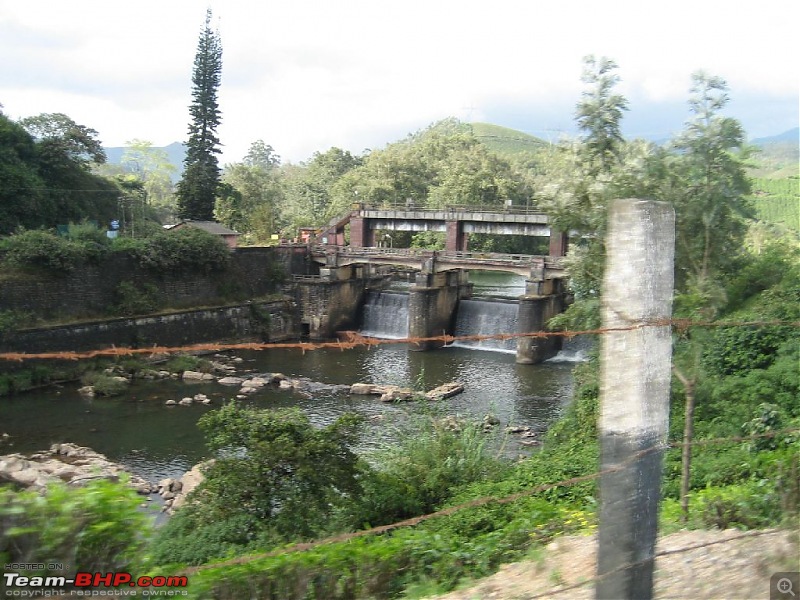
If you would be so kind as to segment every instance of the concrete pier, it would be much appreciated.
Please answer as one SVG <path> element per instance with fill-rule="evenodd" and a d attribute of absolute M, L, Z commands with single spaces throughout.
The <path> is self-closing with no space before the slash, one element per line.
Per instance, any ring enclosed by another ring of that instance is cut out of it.
<path fill-rule="evenodd" d="M 452 334 L 454 329 L 454 319 L 459 299 L 470 297 L 472 286 L 468 282 L 468 274 L 464 271 L 450 271 L 438 273 L 418 273 L 414 286 L 409 289 L 409 338 L 424 338 Z M 427 341 L 410 345 L 412 350 L 423 351 L 443 346 L 442 342 Z"/>

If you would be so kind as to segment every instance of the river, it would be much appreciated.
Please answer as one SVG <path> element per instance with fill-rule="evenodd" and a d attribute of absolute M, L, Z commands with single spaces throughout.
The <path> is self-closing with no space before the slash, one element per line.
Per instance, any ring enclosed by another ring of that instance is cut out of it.
<path fill-rule="evenodd" d="M 199 417 L 232 398 L 238 389 L 216 383 L 188 383 L 172 380 L 153 381 L 135 380 L 125 395 L 109 398 L 80 396 L 77 384 L 54 387 L 0 399 L 0 432 L 9 435 L 0 453 L 28 453 L 46 449 L 55 442 L 70 442 L 89 447 L 126 466 L 130 471 L 156 483 L 164 477 L 180 476 L 193 465 L 209 455 L 196 424 Z M 465 384 L 465 393 L 437 403 L 441 413 L 482 419 L 488 413 L 500 419 L 500 426 L 521 425 L 543 432 L 561 413 L 572 397 L 572 367 L 581 354 L 568 350 L 555 359 L 538 365 L 516 365 L 513 353 L 453 347 L 427 352 L 413 352 L 404 344 L 389 344 L 349 350 L 323 349 L 305 352 L 293 349 L 274 349 L 238 352 L 238 374 L 280 373 L 328 384 L 348 384 L 366 382 L 430 388 L 455 380 Z M 326 425 L 346 411 L 355 411 L 368 417 L 358 449 L 365 452 L 386 442 L 392 420 L 403 419 L 413 405 L 383 403 L 377 397 L 324 393 L 311 395 L 266 388 L 240 402 L 263 408 L 298 406 L 304 410 L 315 425 Z M 212 405 L 166 406 L 164 402 L 204 392 L 212 401 Z M 492 274 L 487 285 L 494 296 L 505 287 Z M 512 295 L 518 294 L 519 280 L 509 276 L 506 287 Z"/>

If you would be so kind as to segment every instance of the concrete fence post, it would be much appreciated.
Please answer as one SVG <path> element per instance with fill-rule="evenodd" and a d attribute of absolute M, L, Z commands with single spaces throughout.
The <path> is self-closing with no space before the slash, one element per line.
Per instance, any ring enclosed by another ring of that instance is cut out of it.
<path fill-rule="evenodd" d="M 628 199 L 614 201 L 610 208 L 602 309 L 603 327 L 621 330 L 608 332 L 601 336 L 601 380 L 599 425 L 601 470 L 611 472 L 601 475 L 596 599 L 652 599 L 653 576 L 662 458 L 668 427 L 671 362 L 671 328 L 668 324 L 651 327 L 648 323 L 671 318 L 673 288 L 674 212 L 671 205 L 661 202 Z"/>

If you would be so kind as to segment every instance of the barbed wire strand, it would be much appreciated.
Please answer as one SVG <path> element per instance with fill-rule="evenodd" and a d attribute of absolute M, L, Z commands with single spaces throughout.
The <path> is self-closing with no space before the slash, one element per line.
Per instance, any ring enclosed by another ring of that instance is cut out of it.
<path fill-rule="evenodd" d="M 15 352 L 0 352 L 0 360 L 21 362 L 27 360 L 65 360 L 72 361 L 102 357 L 145 355 L 155 356 L 163 354 L 203 352 L 218 352 L 236 350 L 298 349 L 303 352 L 331 348 L 343 351 L 359 347 L 369 348 L 383 345 L 402 344 L 417 345 L 434 343 L 446 346 L 462 341 L 509 340 L 523 338 L 543 338 L 560 337 L 569 339 L 583 335 L 599 335 L 657 327 L 669 326 L 679 332 L 695 327 L 719 328 L 724 327 L 755 327 L 778 326 L 800 327 L 800 321 L 769 320 L 747 321 L 714 321 L 700 322 L 687 319 L 662 319 L 645 321 L 625 326 L 578 330 L 463 335 L 457 336 L 447 334 L 425 337 L 410 337 L 395 339 L 383 339 L 364 336 L 354 331 L 341 331 L 339 340 L 316 342 L 254 342 L 232 343 L 205 343 L 177 346 L 156 346 L 137 348 L 111 346 L 107 348 L 84 351 L 56 351 L 35 353 Z"/>
<path fill-rule="evenodd" d="M 344 542 L 363 537 L 382 534 L 395 529 L 414 526 L 432 519 L 449 516 L 465 509 L 483 506 L 490 503 L 509 504 L 521 499 L 560 487 L 569 487 L 597 479 L 603 476 L 624 470 L 648 454 L 686 446 L 703 445 L 714 443 L 737 443 L 762 438 L 772 438 L 782 435 L 800 433 L 800 428 L 788 428 L 782 430 L 744 436 L 736 436 L 684 442 L 665 442 L 640 450 L 617 465 L 592 473 L 538 486 L 502 497 L 485 496 L 423 515 L 392 523 L 363 530 L 336 535 L 313 541 L 294 544 L 268 552 L 231 559 L 213 564 L 196 566 L 182 570 L 179 574 L 191 575 L 201 571 L 237 565 L 290 553 L 308 551 L 323 545 Z M 620 568 L 625 568 L 636 565 L 632 564 Z"/>

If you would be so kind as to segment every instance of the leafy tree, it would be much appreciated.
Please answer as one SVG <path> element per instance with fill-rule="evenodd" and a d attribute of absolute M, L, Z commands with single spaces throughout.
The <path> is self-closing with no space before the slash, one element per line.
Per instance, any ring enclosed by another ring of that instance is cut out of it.
<path fill-rule="evenodd" d="M 447 205 L 498 205 L 507 199 L 524 203 L 526 199 L 518 174 L 512 168 L 509 162 L 493 153 L 475 137 L 470 128 L 452 118 L 435 124 L 401 141 L 369 154 L 361 165 L 343 176 L 332 190 L 332 208 L 341 213 L 354 201 L 378 205 L 404 204 L 409 201 L 420 207 L 439 207 Z"/>
<path fill-rule="evenodd" d="M 129 173 L 133 174 L 141 184 L 144 195 L 145 202 L 156 209 L 162 218 L 167 218 L 175 212 L 175 203 L 173 192 L 172 176 L 176 169 L 170 162 L 166 150 L 159 148 L 154 148 L 149 140 L 134 139 L 126 143 L 126 148 L 122 156 L 121 163 Z"/>
<path fill-rule="evenodd" d="M 280 208 L 282 223 L 295 231 L 298 227 L 323 225 L 340 210 L 340 204 L 332 205 L 333 190 L 338 181 L 349 172 L 362 164 L 363 160 L 340 148 L 333 147 L 323 153 L 315 152 L 309 163 L 297 166 L 291 165 L 284 168 L 283 175 L 285 182 L 286 196 Z"/>
<path fill-rule="evenodd" d="M 280 156 L 276 154 L 271 145 L 267 144 L 262 140 L 258 140 L 252 143 L 243 162 L 249 166 L 257 166 L 269 170 L 275 169 L 280 166 L 281 162 Z"/>
<path fill-rule="evenodd" d="M 728 102 L 727 86 L 724 80 L 700 72 L 693 75 L 689 104 L 692 115 L 684 130 L 674 143 L 676 153 L 670 157 L 662 196 L 672 200 L 676 210 L 676 286 L 679 292 L 675 304 L 677 314 L 697 319 L 714 318 L 726 302 L 721 277 L 730 266 L 733 259 L 741 254 L 746 225 L 741 218 L 747 214 L 746 195 L 750 190 L 743 159 L 745 135 L 738 121 L 718 114 Z M 682 463 L 681 501 L 684 519 L 688 518 L 691 459 L 691 444 L 694 434 L 694 416 L 697 387 L 702 375 L 701 359 L 707 332 L 700 333 L 690 329 L 679 340 L 672 370 L 684 389 L 684 445 Z"/>
<path fill-rule="evenodd" d="M 698 72 L 693 75 L 689 104 L 692 116 L 673 145 L 676 152 L 668 167 L 673 176 L 666 194 L 675 203 L 677 222 L 677 278 L 681 291 L 698 293 L 710 300 L 717 279 L 732 265 L 732 261 L 742 253 L 746 224 L 742 217 L 752 216 L 746 197 L 750 192 L 750 182 L 746 174 L 745 161 L 748 155 L 744 132 L 738 120 L 719 114 L 729 101 L 726 82 L 721 78 Z"/>
<path fill-rule="evenodd" d="M 157 560 L 185 560 L 200 562 L 225 553 L 227 549 L 238 547 L 264 548 L 325 532 L 336 509 L 359 490 L 359 460 L 350 447 L 355 441 L 361 417 L 346 414 L 322 429 L 314 428 L 300 409 L 261 410 L 229 404 L 204 416 L 198 421 L 210 448 L 218 458 L 206 471 L 205 481 L 193 495 L 199 502 L 180 510 L 165 528 L 155 553 Z M 199 537 L 207 542 L 203 548 L 193 547 L 189 538 Z M 183 532 L 187 537 L 172 538 L 176 532 Z"/>
<path fill-rule="evenodd" d="M 583 139 L 582 152 L 590 174 L 598 175 L 609 172 L 620 162 L 621 148 L 625 145 L 620 126 L 624 112 L 628 107 L 627 99 L 613 91 L 620 78 L 615 73 L 618 66 L 614 61 L 604 57 L 599 59 L 591 55 L 584 58 L 584 67 L 582 81 L 591 87 L 584 91 L 576 109 L 576 119 L 579 129 L 586 134 Z"/>
<path fill-rule="evenodd" d="M 620 79 L 616 72 L 617 64 L 609 59 L 586 56 L 582 80 L 587 87 L 576 107 L 576 121 L 582 133 L 580 141 L 564 143 L 545 156 L 539 187 L 539 202 L 551 218 L 551 226 L 562 231 L 574 231 L 583 238 L 578 247 L 570 249 L 566 264 L 576 302 L 563 314 L 551 322 L 551 326 L 577 328 L 595 328 L 600 324 L 599 301 L 605 258 L 605 236 L 608 202 L 638 178 L 629 171 L 639 171 L 641 154 L 648 152 L 645 146 L 639 145 L 629 149 L 621 133 L 621 120 L 627 108 L 627 99 L 613 91 Z"/>
<path fill-rule="evenodd" d="M 55 207 L 45 192 L 45 184 L 38 172 L 36 146 L 32 136 L 21 126 L 0 113 L 0 235 L 8 235 L 19 227 L 34 228 L 53 217 Z"/>
<path fill-rule="evenodd" d="M 217 131 L 221 118 L 217 97 L 217 93 L 221 82 L 222 58 L 222 49 L 219 31 L 212 31 L 210 24 L 212 15 L 210 8 L 206 14 L 205 25 L 199 39 L 192 78 L 193 87 L 190 113 L 192 120 L 189 126 L 189 137 L 182 178 L 177 187 L 179 214 L 181 218 L 200 220 L 212 220 L 216 194 L 220 179 L 220 171 L 216 154 L 220 152 Z"/>
<path fill-rule="evenodd" d="M 247 235 L 250 240 L 265 243 L 276 230 L 279 222 L 279 208 L 284 196 L 284 187 L 279 173 L 280 158 L 270 146 L 260 140 L 253 143 L 242 162 L 226 165 L 215 205 L 214 215 L 217 220 L 229 227 Z"/>
<path fill-rule="evenodd" d="M 105 162 L 105 154 L 99 141 L 95 139 L 96 131 L 76 123 L 64 114 L 54 113 L 22 119 L 19 123 L 30 135 L 33 140 L 33 155 L 29 153 L 30 145 L 15 133 L 9 138 L 11 145 L 10 151 L 29 165 L 27 172 L 36 171 L 41 182 L 41 187 L 23 187 L 12 204 L 32 203 L 31 207 L 23 212 L 33 218 L 20 219 L 22 225 L 53 227 L 58 224 L 65 224 L 89 219 L 104 223 L 114 217 L 120 190 L 114 182 L 92 173 L 92 168 Z"/>
<path fill-rule="evenodd" d="M 44 113 L 37 116 L 30 117 L 20 120 L 20 124 L 38 141 L 54 147 L 53 150 L 57 151 L 78 164 L 88 169 L 92 163 L 103 164 L 106 160 L 105 152 L 100 141 L 96 139 L 98 132 L 93 129 L 77 124 L 69 117 L 62 113 Z"/>

